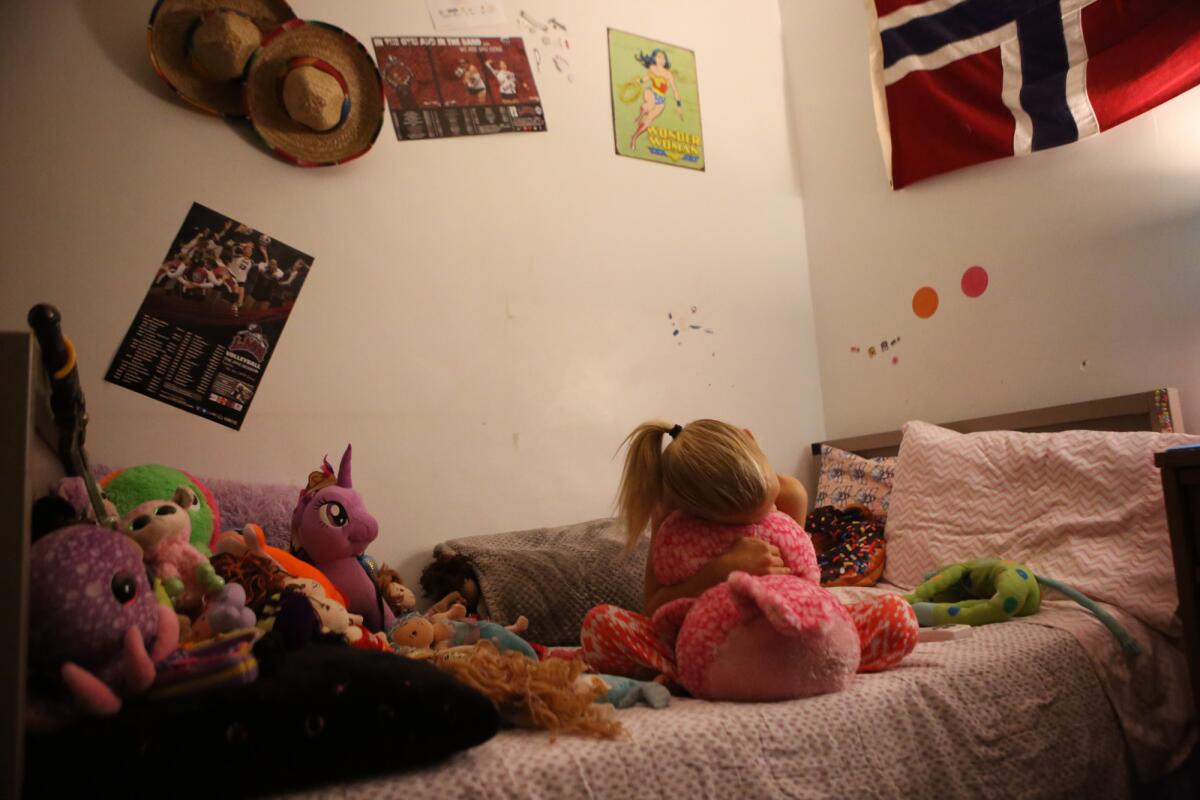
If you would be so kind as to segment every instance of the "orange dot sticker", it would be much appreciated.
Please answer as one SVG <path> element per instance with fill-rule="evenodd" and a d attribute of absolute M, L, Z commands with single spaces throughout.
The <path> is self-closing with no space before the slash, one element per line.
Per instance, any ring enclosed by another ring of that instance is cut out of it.
<path fill-rule="evenodd" d="M 932 316 L 936 311 L 939 304 L 939 300 L 937 292 L 931 287 L 925 286 L 917 290 L 913 296 L 912 301 L 912 306 L 914 314 L 919 318 L 926 319 Z"/>

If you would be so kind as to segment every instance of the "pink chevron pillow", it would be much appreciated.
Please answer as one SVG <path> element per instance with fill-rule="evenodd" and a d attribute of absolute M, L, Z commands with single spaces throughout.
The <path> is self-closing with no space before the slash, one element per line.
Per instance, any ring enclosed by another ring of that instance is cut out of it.
<path fill-rule="evenodd" d="M 1178 600 L 1159 472 L 1153 463 L 1154 453 L 1176 445 L 1200 443 L 1200 437 L 1146 432 L 1069 431 L 1058 433 L 1023 433 L 1007 431 L 962 434 L 919 421 L 905 424 L 887 526 L 888 556 L 883 579 L 908 590 L 939 565 L 975 558 L 1000 557 L 1025 562 L 1037 573 L 1065 581 L 1096 600 L 1116 605 L 1167 635 L 1179 635 Z"/>

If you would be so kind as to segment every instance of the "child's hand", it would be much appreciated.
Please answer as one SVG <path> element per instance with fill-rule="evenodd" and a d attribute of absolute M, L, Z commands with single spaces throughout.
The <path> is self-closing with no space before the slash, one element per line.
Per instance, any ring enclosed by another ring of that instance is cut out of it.
<path fill-rule="evenodd" d="M 735 571 L 742 571 L 754 576 L 791 574 L 782 558 L 779 549 L 774 545 L 757 538 L 743 537 L 717 559 L 726 575 Z"/>

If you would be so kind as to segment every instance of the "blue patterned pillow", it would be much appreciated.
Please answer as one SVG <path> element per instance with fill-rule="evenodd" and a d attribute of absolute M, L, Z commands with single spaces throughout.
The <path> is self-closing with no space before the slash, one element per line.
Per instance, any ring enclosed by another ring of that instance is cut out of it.
<path fill-rule="evenodd" d="M 811 504 L 814 509 L 826 505 L 840 508 L 855 505 L 866 507 L 880 520 L 886 519 L 897 457 L 885 457 L 869 459 L 823 444 L 816 496 Z"/>

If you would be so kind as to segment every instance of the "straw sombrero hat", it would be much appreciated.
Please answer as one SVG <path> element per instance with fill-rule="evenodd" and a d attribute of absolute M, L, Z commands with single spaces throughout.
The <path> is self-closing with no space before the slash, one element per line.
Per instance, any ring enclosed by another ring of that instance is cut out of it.
<path fill-rule="evenodd" d="M 247 67 L 245 78 L 245 102 L 252 124 L 268 146 L 283 158 L 301 166 L 319 166 L 339 164 L 362 155 L 372 146 L 382 127 L 384 107 L 382 81 L 376 65 L 362 44 L 339 28 L 320 22 L 292 20 L 267 36 Z"/>
<path fill-rule="evenodd" d="M 218 115 L 242 117 L 246 115 L 241 84 L 245 64 L 267 34 L 296 16 L 285 0 L 158 0 L 151 13 L 148 25 L 148 50 L 153 67 L 178 95 L 201 109 Z"/>

